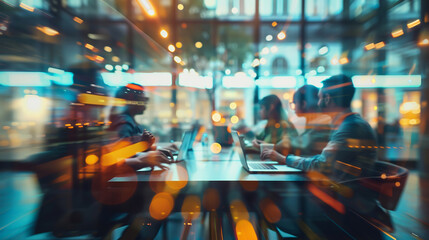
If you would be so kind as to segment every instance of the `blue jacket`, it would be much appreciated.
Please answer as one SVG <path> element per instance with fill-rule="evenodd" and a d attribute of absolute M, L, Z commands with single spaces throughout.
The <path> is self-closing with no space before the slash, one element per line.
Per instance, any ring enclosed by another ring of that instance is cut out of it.
<path fill-rule="evenodd" d="M 333 131 L 330 137 L 327 145 L 323 150 L 321 154 L 310 157 L 302 157 L 291 155 L 286 156 L 286 165 L 301 169 L 305 171 L 317 171 L 336 181 L 349 180 L 370 175 L 374 164 L 376 160 L 376 155 L 377 143 L 375 133 L 369 124 L 358 114 L 347 111 L 339 114 L 333 121 Z"/>

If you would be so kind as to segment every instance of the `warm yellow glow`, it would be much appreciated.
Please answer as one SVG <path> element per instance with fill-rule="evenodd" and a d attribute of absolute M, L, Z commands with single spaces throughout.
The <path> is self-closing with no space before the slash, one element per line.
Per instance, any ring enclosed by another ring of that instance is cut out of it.
<path fill-rule="evenodd" d="M 238 222 L 236 226 L 236 230 L 237 240 L 256 240 L 258 239 L 254 228 L 252 224 L 247 220 L 242 220 Z"/>
<path fill-rule="evenodd" d="M 170 107 L 174 108 L 173 107 L 175 106 L 175 103 L 171 102 L 170 103 Z"/>
<path fill-rule="evenodd" d="M 184 9 L 184 5 L 182 4 L 178 4 L 177 6 L 178 10 L 182 11 Z"/>
<path fill-rule="evenodd" d="M 195 43 L 195 47 L 199 49 L 202 48 L 203 44 L 202 43 L 198 41 L 198 42 Z"/>
<path fill-rule="evenodd" d="M 149 0 L 137 0 L 138 5 L 139 5 L 141 9 L 142 8 L 144 12 L 145 12 L 150 16 L 152 17 L 156 15 L 156 14 L 155 10 L 153 6 Z"/>
<path fill-rule="evenodd" d="M 192 196 L 187 196 L 184 201 L 181 210 L 181 212 L 184 219 L 187 220 L 197 219 L 200 214 L 201 210 L 201 202 L 199 197 L 191 195 Z"/>
<path fill-rule="evenodd" d="M 280 34 L 279 32 L 277 36 L 278 40 L 284 40 L 286 37 L 287 36 L 285 31 L 281 31 Z"/>
<path fill-rule="evenodd" d="M 35 28 L 37 29 L 45 34 L 49 36 L 54 36 L 59 35 L 59 32 L 51 28 L 45 26 L 41 27 L 40 28 L 39 26 Z"/>
<path fill-rule="evenodd" d="M 275 21 L 273 22 L 272 23 L 272 27 L 275 27 L 279 24 Z"/>
<path fill-rule="evenodd" d="M 164 29 L 163 28 L 160 32 L 160 34 L 163 38 L 167 38 L 168 36 L 168 32 Z"/>
<path fill-rule="evenodd" d="M 229 106 L 231 110 L 232 109 L 233 110 L 237 108 L 237 104 L 235 102 L 231 102 Z"/>
<path fill-rule="evenodd" d="M 88 155 L 85 160 L 86 164 L 91 165 L 92 165 L 98 162 L 98 156 L 91 154 L 92 155 Z"/>
<path fill-rule="evenodd" d="M 416 102 L 403 102 L 405 103 L 401 104 L 399 110 L 401 114 L 405 114 L 409 112 L 416 112 L 417 114 L 420 113 L 420 104 L 419 104 Z"/>
<path fill-rule="evenodd" d="M 150 145 L 146 142 L 139 142 L 131 145 L 127 145 L 125 144 L 130 144 L 126 141 L 123 141 L 122 145 L 125 145 L 125 146 L 118 149 L 102 155 L 101 160 L 101 164 L 104 166 L 110 166 L 120 162 L 136 154 L 137 153 L 142 152 L 148 149 Z"/>
<path fill-rule="evenodd" d="M 382 40 L 380 43 L 379 41 L 376 45 L 375 43 L 375 48 L 378 49 L 382 48 L 386 45 L 385 44 Z"/>
<path fill-rule="evenodd" d="M 212 116 L 212 120 L 215 122 L 220 122 L 220 121 L 222 117 L 220 113 L 216 111 L 213 111 Z"/>
<path fill-rule="evenodd" d="M 396 187 L 400 187 L 401 186 L 400 182 L 396 182 L 395 185 Z"/>
<path fill-rule="evenodd" d="M 349 63 L 349 61 L 347 57 L 344 57 L 339 59 L 339 63 L 342 65 Z"/>
<path fill-rule="evenodd" d="M 236 124 L 234 123 L 238 123 L 239 119 L 239 117 L 234 115 L 234 116 L 231 117 L 231 123 Z"/>
<path fill-rule="evenodd" d="M 112 59 L 113 62 L 120 62 L 120 58 L 116 56 L 113 56 Z"/>
<path fill-rule="evenodd" d="M 375 48 L 375 44 L 373 43 L 369 43 L 371 44 L 367 44 L 365 47 L 366 50 L 370 50 Z"/>
<path fill-rule="evenodd" d="M 183 46 L 181 42 L 176 42 L 176 47 L 180 49 L 181 47 L 182 49 L 182 45 Z"/>
<path fill-rule="evenodd" d="M 83 20 L 78 17 L 74 17 L 73 20 L 78 23 L 81 24 L 83 23 Z"/>
<path fill-rule="evenodd" d="M 407 24 L 408 29 L 409 28 L 413 28 L 419 25 L 421 22 L 418 18 L 417 20 L 411 22 Z"/>
<path fill-rule="evenodd" d="M 378 107 L 376 106 L 374 106 L 374 110 L 378 110 Z"/>
<path fill-rule="evenodd" d="M 177 63 L 181 63 L 182 61 L 182 60 L 179 56 L 175 56 L 174 59 L 175 62 Z"/>
<path fill-rule="evenodd" d="M 283 94 L 283 99 L 285 100 L 289 100 L 290 98 L 290 94 L 286 92 L 286 93 Z"/>
<path fill-rule="evenodd" d="M 28 11 L 33 12 L 34 12 L 34 10 L 35 8 L 23 3 L 20 3 L 20 7 Z"/>
<path fill-rule="evenodd" d="M 175 49 L 174 45 L 170 44 L 168 47 L 168 49 L 170 52 L 174 52 L 175 50 Z"/>
<path fill-rule="evenodd" d="M 249 218 L 249 214 L 247 209 L 245 205 L 242 201 L 238 200 L 234 200 L 230 205 L 230 210 L 232 218 L 234 222 L 237 222 L 241 220 L 248 220 Z"/>
<path fill-rule="evenodd" d="M 95 105 L 108 106 L 122 106 L 126 105 L 126 101 L 124 99 L 98 95 L 94 94 L 83 93 L 78 95 L 78 100 L 80 103 L 87 104 Z"/>
<path fill-rule="evenodd" d="M 166 185 L 174 192 L 179 190 L 183 188 L 187 185 L 189 177 L 188 174 L 187 170 L 183 167 L 181 166 L 177 166 L 176 169 L 176 171 L 169 171 L 167 176 L 166 179 Z"/>
<path fill-rule="evenodd" d="M 217 154 L 221 152 L 222 148 L 220 144 L 218 143 L 213 143 L 210 148 L 210 149 L 212 152 L 213 153 Z"/>
<path fill-rule="evenodd" d="M 429 39 L 425 38 L 427 39 L 424 39 L 417 44 L 420 46 L 425 46 L 429 45 Z"/>
<path fill-rule="evenodd" d="M 90 49 L 88 50 L 93 50 L 94 48 L 94 46 L 88 43 L 86 45 L 85 43 L 85 48 Z"/>
<path fill-rule="evenodd" d="M 106 52 L 112 52 L 112 48 L 109 46 L 105 46 L 104 49 Z"/>
<path fill-rule="evenodd" d="M 400 36 L 404 34 L 403 29 L 398 29 L 400 30 L 393 31 L 391 34 L 393 38 L 399 37 Z"/>
<path fill-rule="evenodd" d="M 150 205 L 149 210 L 151 217 L 157 220 L 161 220 L 167 218 L 171 212 L 174 206 L 174 200 L 170 193 L 165 192 L 161 192 L 161 193 L 156 194 L 153 198 Z"/>

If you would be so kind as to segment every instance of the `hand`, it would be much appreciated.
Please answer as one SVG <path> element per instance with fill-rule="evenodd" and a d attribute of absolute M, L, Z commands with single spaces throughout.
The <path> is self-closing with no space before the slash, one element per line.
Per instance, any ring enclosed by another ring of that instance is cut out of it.
<path fill-rule="evenodd" d="M 180 150 L 179 149 L 177 145 L 173 143 L 171 143 L 171 144 L 167 146 L 162 148 L 163 149 L 165 149 L 171 152 L 175 152 Z"/>
<path fill-rule="evenodd" d="M 141 137 L 141 141 L 144 141 L 149 143 L 149 145 L 153 145 L 155 142 L 155 136 L 154 138 L 153 134 L 146 130 L 144 130 Z"/>
<path fill-rule="evenodd" d="M 261 152 L 260 156 L 262 160 L 270 160 L 278 162 L 281 164 L 285 164 L 286 162 L 286 157 L 274 150 L 270 149 L 265 149 Z"/>
<path fill-rule="evenodd" d="M 165 170 L 170 169 L 166 166 L 161 164 L 163 163 L 167 163 L 167 164 L 171 163 L 171 160 L 165 154 L 160 151 L 148 151 L 150 152 L 145 152 L 141 153 L 135 157 L 126 159 L 125 161 L 127 165 L 128 165 L 135 169 L 139 169 L 145 167 L 152 167 L 152 171 L 155 166 L 161 167 L 160 168 Z"/>
<path fill-rule="evenodd" d="M 256 139 L 255 138 L 252 142 L 253 147 L 257 148 L 255 149 L 260 149 L 260 144 L 266 143 L 264 141 Z"/>

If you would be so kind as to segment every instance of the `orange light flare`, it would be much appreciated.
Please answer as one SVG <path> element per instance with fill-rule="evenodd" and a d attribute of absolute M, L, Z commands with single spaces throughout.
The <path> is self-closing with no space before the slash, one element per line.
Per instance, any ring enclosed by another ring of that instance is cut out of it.
<path fill-rule="evenodd" d="M 183 203 L 181 210 L 182 215 L 185 220 L 193 220 L 198 218 L 200 214 L 201 210 L 201 202 L 199 197 L 192 195 L 186 197 Z"/>
<path fill-rule="evenodd" d="M 256 240 L 258 239 L 254 228 L 252 224 L 247 220 L 240 220 L 237 224 L 235 229 L 237 238 L 239 240 Z"/>
<path fill-rule="evenodd" d="M 364 49 L 365 47 L 365 51 L 366 49 L 368 51 L 374 49 L 375 48 L 375 44 L 374 43 L 370 43 L 370 44 L 365 45 Z"/>
<path fill-rule="evenodd" d="M 156 12 L 152 4 L 149 0 L 137 0 L 137 2 L 141 9 L 151 17 L 154 17 L 156 14 Z"/>
<path fill-rule="evenodd" d="M 166 192 L 162 192 L 157 194 L 153 197 L 153 198 L 149 207 L 149 210 L 151 217 L 157 220 L 162 220 L 168 217 L 170 214 L 174 206 L 174 200 L 172 196 L 172 195 Z"/>
<path fill-rule="evenodd" d="M 268 222 L 273 223 L 280 221 L 281 217 L 281 212 L 277 205 L 270 199 L 266 198 L 261 201 L 259 205 L 261 210 L 262 210 L 264 216 Z"/>
<path fill-rule="evenodd" d="M 215 111 L 213 111 L 212 114 L 212 120 L 217 123 L 221 121 L 222 117 L 222 116 L 219 112 Z"/>
<path fill-rule="evenodd" d="M 34 12 L 35 8 L 23 3 L 19 3 L 21 4 L 19 6 L 24 9 L 31 12 Z"/>
<path fill-rule="evenodd" d="M 380 43 L 379 41 L 376 45 L 375 43 L 375 47 L 376 49 L 380 49 L 384 47 L 385 47 L 385 43 L 382 41 Z"/>
<path fill-rule="evenodd" d="M 409 29 L 413 28 L 417 26 L 421 23 L 420 19 L 417 19 L 407 24 L 407 26 Z"/>
<path fill-rule="evenodd" d="M 49 36 L 54 36 L 59 35 L 59 32 L 51 28 L 44 26 L 37 26 L 36 29 Z"/>
<path fill-rule="evenodd" d="M 339 63 L 342 65 L 349 63 L 349 59 L 347 57 L 343 57 L 339 59 Z"/>
<path fill-rule="evenodd" d="M 98 156 L 91 154 L 92 155 L 88 155 L 85 160 L 85 163 L 89 165 L 93 165 L 98 162 L 99 159 Z"/>
<path fill-rule="evenodd" d="M 82 19 L 78 17 L 74 17 L 73 20 L 74 21 L 79 24 L 82 24 L 83 22 L 83 20 Z"/>
<path fill-rule="evenodd" d="M 220 203 L 220 200 L 219 193 L 216 189 L 208 188 L 204 194 L 203 199 L 203 206 L 206 210 L 210 211 L 214 211 L 215 210 L 219 207 Z"/>
<path fill-rule="evenodd" d="M 167 172 L 166 180 L 165 182 L 167 187 L 172 191 L 170 192 L 176 192 L 180 190 L 186 186 L 189 178 L 187 170 L 183 167 L 178 165 L 177 166 L 175 171 L 172 170 Z"/>
<path fill-rule="evenodd" d="M 342 214 L 345 214 L 345 206 L 340 202 L 329 195 L 322 191 L 318 188 L 312 184 L 311 183 L 308 187 L 308 190 L 315 196 L 325 203 L 338 212 Z"/>
<path fill-rule="evenodd" d="M 401 29 L 403 28 L 399 29 L 395 31 L 394 30 L 391 34 L 393 38 L 396 38 L 403 35 L 404 33 L 403 29 Z"/>
<path fill-rule="evenodd" d="M 213 143 L 210 147 L 211 152 L 215 154 L 217 154 L 221 152 L 222 148 L 222 146 L 218 143 Z"/>
<path fill-rule="evenodd" d="M 249 214 L 247 209 L 244 203 L 240 200 L 235 200 L 231 202 L 230 206 L 230 210 L 232 218 L 235 221 L 233 222 L 237 222 L 241 220 L 249 220 Z"/>

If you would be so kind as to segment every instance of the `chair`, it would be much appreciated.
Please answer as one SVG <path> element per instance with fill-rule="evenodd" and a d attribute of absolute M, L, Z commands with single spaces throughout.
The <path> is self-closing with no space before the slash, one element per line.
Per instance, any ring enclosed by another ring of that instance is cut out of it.
<path fill-rule="evenodd" d="M 368 189 L 372 190 L 378 195 L 377 199 L 381 206 L 387 210 L 395 210 L 399 201 L 401 195 L 405 186 L 408 176 L 409 172 L 407 169 L 388 162 L 378 161 L 375 164 L 374 169 L 377 175 L 378 176 L 372 177 L 359 179 L 360 184 Z"/>

